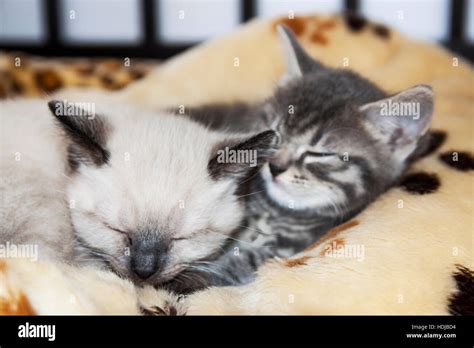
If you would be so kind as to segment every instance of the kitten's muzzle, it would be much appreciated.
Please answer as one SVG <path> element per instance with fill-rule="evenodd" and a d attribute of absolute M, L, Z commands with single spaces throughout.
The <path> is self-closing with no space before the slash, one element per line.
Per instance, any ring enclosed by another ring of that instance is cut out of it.
<path fill-rule="evenodd" d="M 166 265 L 169 246 L 170 243 L 161 238 L 139 238 L 132 239 L 131 252 L 131 269 L 139 278 L 144 280 L 151 277 L 152 275 L 161 273 Z"/>

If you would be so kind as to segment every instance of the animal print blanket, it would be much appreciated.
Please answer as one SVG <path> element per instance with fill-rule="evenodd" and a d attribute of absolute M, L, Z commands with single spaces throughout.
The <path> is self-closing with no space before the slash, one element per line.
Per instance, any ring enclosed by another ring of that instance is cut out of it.
<path fill-rule="evenodd" d="M 377 314 L 474 314 L 473 213 L 473 159 L 474 75 L 472 66 L 461 58 L 434 45 L 410 40 L 390 29 L 355 16 L 310 16 L 291 19 L 285 18 L 252 22 L 230 35 L 199 46 L 163 64 L 141 80 L 114 94 L 114 98 L 156 107 L 194 106 L 210 102 L 251 101 L 267 97 L 284 69 L 275 30 L 277 24 L 284 23 L 291 27 L 310 54 L 329 66 L 345 66 L 359 72 L 392 93 L 420 83 L 431 84 L 436 94 L 430 153 L 413 165 L 398 187 L 394 187 L 352 220 L 331 230 L 319 241 L 294 257 L 270 261 L 259 270 L 256 282 L 240 287 L 212 288 L 196 293 L 179 302 L 167 293 L 150 288 L 140 289 L 108 272 L 22 260 L 5 259 L 0 264 L 0 314 L 83 314 L 140 314 L 140 307 L 150 308 L 157 314 Z M 70 99 L 85 92 L 72 89 L 59 94 Z M 90 90 L 85 93 L 102 93 Z"/>
<path fill-rule="evenodd" d="M 158 65 L 158 60 L 131 60 L 94 58 L 90 59 L 78 58 L 48 59 L 26 55 L 20 52 L 14 52 L 4 53 L 0 52 L 0 99 L 18 97 L 35 97 L 46 96 L 65 87 L 94 87 L 112 91 L 123 88 L 132 82 L 145 76 L 150 70 Z"/>

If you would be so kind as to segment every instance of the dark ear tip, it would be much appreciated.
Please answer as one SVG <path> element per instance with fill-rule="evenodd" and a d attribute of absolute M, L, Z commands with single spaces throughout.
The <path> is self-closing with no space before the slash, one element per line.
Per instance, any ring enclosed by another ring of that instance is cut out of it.
<path fill-rule="evenodd" d="M 290 31 L 291 33 L 291 29 L 285 24 L 278 24 L 277 27 L 278 30 L 282 31 L 282 30 L 286 32 Z"/>
<path fill-rule="evenodd" d="M 57 109 L 61 103 L 60 101 L 56 100 L 52 100 L 48 102 L 48 106 L 50 110 L 53 114 L 55 116 L 60 116 L 57 113 Z"/>
<path fill-rule="evenodd" d="M 268 130 L 261 133 L 260 132 L 261 139 L 262 139 L 272 144 L 270 145 L 275 145 L 279 143 L 280 139 L 280 135 L 277 131 L 273 130 Z"/>
<path fill-rule="evenodd" d="M 285 24 L 281 24 L 277 25 L 277 32 L 279 33 L 280 37 L 285 36 L 286 36 L 289 38 L 293 38 L 294 36 L 293 31 Z"/>
<path fill-rule="evenodd" d="M 425 88 L 431 91 L 433 90 L 432 87 L 432 86 L 425 84 L 419 84 L 421 85 L 417 85 L 417 87 Z"/>
<path fill-rule="evenodd" d="M 425 84 L 421 84 L 419 85 L 415 85 L 417 86 L 413 87 L 421 90 L 425 93 L 430 95 L 431 97 L 433 94 L 433 88 L 429 85 Z"/>
<path fill-rule="evenodd" d="M 424 84 L 422 85 L 418 85 L 417 88 L 419 88 L 424 97 L 425 101 L 431 104 L 435 103 L 434 102 L 434 93 L 432 88 L 430 85 L 426 85 Z"/>

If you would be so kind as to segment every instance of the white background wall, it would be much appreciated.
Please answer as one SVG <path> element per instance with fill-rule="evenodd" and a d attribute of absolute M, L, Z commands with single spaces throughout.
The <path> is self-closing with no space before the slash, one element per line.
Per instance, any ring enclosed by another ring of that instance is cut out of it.
<path fill-rule="evenodd" d="M 231 31 L 239 24 L 240 18 L 240 4 L 239 0 L 228 0 L 224 1 L 220 0 L 161 0 L 156 8 L 161 20 L 157 22 L 158 27 L 159 37 L 163 42 L 171 42 L 182 43 L 199 41 L 214 37 Z"/>
<path fill-rule="evenodd" d="M 467 31 L 468 37 L 471 43 L 474 42 L 474 0 L 470 0 L 468 1 L 468 5 L 467 18 L 468 18 Z"/>
<path fill-rule="evenodd" d="M 0 40 L 4 41 L 27 42 L 40 42 L 45 39 L 45 31 L 41 19 L 43 15 L 42 11 L 41 0 L 0 0 Z"/>
<path fill-rule="evenodd" d="M 62 39 L 66 41 L 82 43 L 87 42 L 107 42 L 114 43 L 121 42 L 129 44 L 138 42 L 144 37 L 141 33 L 140 20 L 140 10 L 135 0 L 61 0 L 62 4 L 61 8 L 60 23 L 62 29 Z"/>
<path fill-rule="evenodd" d="M 378 0 L 366 0 L 362 2 L 362 12 L 372 19 L 386 23 L 389 23 L 403 33 L 420 39 L 437 40 L 447 39 L 449 36 L 450 0 L 420 0 L 416 1 L 408 0 L 388 0 L 382 1 Z"/>
<path fill-rule="evenodd" d="M 344 8 L 344 0 L 321 0 L 317 1 L 311 0 L 295 0 L 291 1 L 285 0 L 261 0 L 257 2 L 257 13 L 261 16 L 268 17 L 272 17 L 280 15 L 287 15 L 290 11 L 294 11 L 295 14 L 304 14 L 317 12 L 320 13 L 332 13 L 340 11 Z"/>
<path fill-rule="evenodd" d="M 110 44 L 123 43 L 128 44 L 139 43 L 143 36 L 141 32 L 142 27 L 139 8 L 140 2 L 135 0 L 62 0 L 62 11 L 60 22 L 62 26 L 61 39 L 70 43 L 83 43 Z M 239 24 L 240 14 L 240 0 L 156 0 L 160 20 L 157 21 L 157 38 L 168 43 L 192 43 L 227 33 Z M 369 17 L 394 27 L 412 37 L 429 40 L 444 40 L 449 34 L 449 0 L 360 0 L 361 11 Z M 41 10 L 41 2 L 47 0 L 0 0 L 0 41 L 31 42 L 41 43 L 46 37 Z M 285 14 L 291 9 L 297 14 L 320 12 L 329 13 L 343 10 L 344 0 L 256 0 L 258 16 L 268 17 Z M 474 0 L 468 0 L 467 31 L 471 42 L 474 42 Z"/>

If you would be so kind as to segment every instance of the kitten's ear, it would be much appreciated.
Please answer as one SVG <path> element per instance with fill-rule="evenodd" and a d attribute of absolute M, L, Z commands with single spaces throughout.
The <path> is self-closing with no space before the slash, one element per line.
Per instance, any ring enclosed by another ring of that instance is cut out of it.
<path fill-rule="evenodd" d="M 49 108 L 60 126 L 71 141 L 69 148 L 69 161 L 73 169 L 81 163 L 100 166 L 108 162 L 109 153 L 106 147 L 106 142 L 110 127 L 104 118 L 97 115 L 91 110 L 86 111 L 78 104 L 54 100 L 47 103 Z"/>
<path fill-rule="evenodd" d="M 278 25 L 277 29 L 282 47 L 287 69 L 286 72 L 280 82 L 280 84 L 284 84 L 292 79 L 300 77 L 304 74 L 313 71 L 324 68 L 321 64 L 308 55 L 298 42 L 292 31 L 285 25 Z"/>
<path fill-rule="evenodd" d="M 369 128 L 376 137 L 391 146 L 392 151 L 399 151 L 405 158 L 414 150 L 419 139 L 425 134 L 429 127 L 433 111 L 433 93 L 431 87 L 426 85 L 418 85 L 387 98 L 361 106 L 359 109 L 366 117 L 369 122 Z"/>
<path fill-rule="evenodd" d="M 212 154 L 214 157 L 208 162 L 208 170 L 211 177 L 216 180 L 229 177 L 238 178 L 243 178 L 253 170 L 260 167 L 268 161 L 275 153 L 278 149 L 280 139 L 278 133 L 272 130 L 268 130 L 258 134 L 249 138 L 243 139 L 239 142 L 231 141 L 231 144 L 221 144 Z"/>

